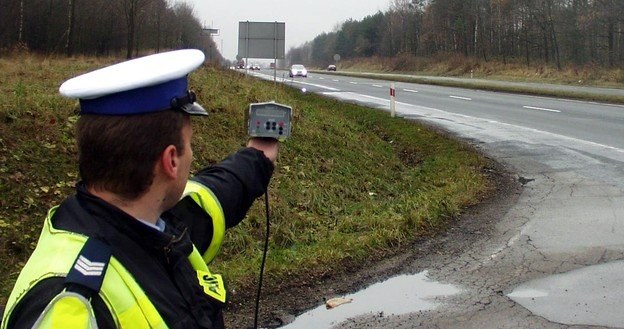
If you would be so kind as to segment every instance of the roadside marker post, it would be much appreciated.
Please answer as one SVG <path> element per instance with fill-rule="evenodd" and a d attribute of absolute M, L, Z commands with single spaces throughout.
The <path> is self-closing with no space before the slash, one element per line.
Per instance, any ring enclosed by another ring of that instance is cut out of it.
<path fill-rule="evenodd" d="M 393 83 L 391 83 L 390 92 L 390 105 L 391 117 L 395 117 L 395 84 Z"/>

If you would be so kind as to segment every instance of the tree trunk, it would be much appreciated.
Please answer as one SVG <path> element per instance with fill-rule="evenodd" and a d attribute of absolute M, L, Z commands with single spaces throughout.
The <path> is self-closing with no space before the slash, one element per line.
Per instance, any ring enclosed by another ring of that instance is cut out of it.
<path fill-rule="evenodd" d="M 525 41 L 525 53 L 527 68 L 531 67 L 530 66 L 530 53 L 529 46 L 528 31 L 527 27 L 524 27 Z"/>
<path fill-rule="evenodd" d="M 614 65 L 614 54 L 615 48 L 614 50 L 615 40 L 615 25 L 613 21 L 613 19 L 609 19 L 607 35 L 608 37 L 608 63 L 609 67 L 613 67 Z"/>
<path fill-rule="evenodd" d="M 162 11 L 162 7 L 161 3 L 158 4 L 157 13 L 157 34 L 156 39 L 157 37 L 156 48 L 156 52 L 158 53 L 160 52 L 161 42 L 161 31 Z"/>
<path fill-rule="evenodd" d="M 73 40 L 75 20 L 75 8 L 76 4 L 75 4 L 77 0 L 68 0 L 68 5 L 69 9 L 68 14 L 68 27 L 67 34 L 66 51 L 66 55 L 70 58 L 73 54 L 74 48 Z"/>
<path fill-rule="evenodd" d="M 18 38 L 18 45 L 22 46 L 21 45 L 23 42 L 23 36 L 24 16 L 24 0 L 21 0 L 20 2 L 19 19 Z"/>
<path fill-rule="evenodd" d="M 547 7 L 547 14 L 548 26 L 550 31 L 551 37 L 551 41 L 553 48 L 555 61 L 557 66 L 557 70 L 561 70 L 561 67 L 559 51 L 559 47 L 557 39 L 554 25 L 554 21 L 552 13 L 552 2 L 549 1 Z"/>
<path fill-rule="evenodd" d="M 543 48 L 543 52 L 545 63 L 549 63 L 549 55 L 548 36 L 547 29 L 548 28 L 544 27 L 542 29 Z"/>
<path fill-rule="evenodd" d="M 478 55 L 478 50 L 479 42 L 478 44 L 479 32 L 478 26 L 479 24 L 479 17 L 478 13 L 476 14 L 475 15 L 475 20 L 473 28 L 473 56 L 477 57 Z M 485 47 L 483 50 L 484 54 L 485 52 Z"/>
<path fill-rule="evenodd" d="M 126 58 L 128 59 L 132 58 L 132 54 L 134 49 L 135 31 L 136 7 L 135 0 L 129 1 L 129 6 L 125 9 L 127 10 L 126 15 L 128 32 L 127 39 L 127 49 Z"/>
<path fill-rule="evenodd" d="M 558 71 L 562 69 L 560 59 L 559 47 L 556 35 L 554 28 L 554 26 L 551 26 L 552 40 L 554 50 L 555 54 L 555 58 Z"/>

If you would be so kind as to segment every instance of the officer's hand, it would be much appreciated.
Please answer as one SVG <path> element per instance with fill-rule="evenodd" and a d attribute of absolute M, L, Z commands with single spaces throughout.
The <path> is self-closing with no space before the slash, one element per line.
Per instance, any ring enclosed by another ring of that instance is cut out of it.
<path fill-rule="evenodd" d="M 276 139 L 272 138 L 262 137 L 255 137 L 248 140 L 247 146 L 254 148 L 263 152 L 266 157 L 275 165 L 276 160 L 278 155 L 279 143 Z"/>

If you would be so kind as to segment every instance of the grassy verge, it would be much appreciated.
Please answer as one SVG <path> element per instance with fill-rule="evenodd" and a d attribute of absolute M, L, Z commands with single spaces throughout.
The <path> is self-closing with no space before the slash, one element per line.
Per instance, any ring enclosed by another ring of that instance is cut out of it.
<path fill-rule="evenodd" d="M 270 187 L 272 222 L 271 244 L 266 274 L 276 280 L 287 280 L 292 275 L 304 273 L 311 275 L 329 272 L 346 262 L 364 263 L 371 254 L 383 254 L 441 229 L 465 207 L 474 204 L 489 191 L 490 186 L 483 169 L 488 163 L 465 145 L 435 133 L 416 123 L 389 117 L 386 113 L 307 94 L 270 82 L 257 81 L 234 72 L 205 67 L 191 75 L 191 83 L 203 105 L 213 113 L 207 118 L 193 121 L 194 137 L 195 171 L 203 164 L 213 163 L 245 144 L 244 115 L 249 103 L 273 100 L 293 106 L 295 125 L 292 138 L 283 143 L 277 170 Z M 81 59 L 50 59 L 26 56 L 0 60 L 0 160 L 0 260 L 5 268 L 0 274 L 0 306 L 5 303 L 16 276 L 34 247 L 47 210 L 72 192 L 72 187 L 77 180 L 73 127 L 75 102 L 58 97 L 57 86 L 67 78 L 90 68 L 98 67 L 111 60 Z M 233 289 L 252 286 L 257 274 L 264 235 L 264 204 L 259 200 L 252 209 L 247 219 L 227 235 L 219 258 L 211 267 L 226 275 Z"/>

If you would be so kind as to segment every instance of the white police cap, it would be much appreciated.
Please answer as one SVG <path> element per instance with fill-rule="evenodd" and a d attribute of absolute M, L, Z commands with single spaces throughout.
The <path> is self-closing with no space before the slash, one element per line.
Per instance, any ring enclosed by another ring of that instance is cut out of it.
<path fill-rule="evenodd" d="M 205 56 L 200 50 L 192 49 L 186 49 L 151 55 L 131 60 L 110 66 L 75 77 L 64 82 L 59 89 L 62 96 L 80 99 L 80 114 L 121 115 L 143 114 L 167 110 L 179 110 L 192 115 L 208 115 L 205 109 L 195 102 L 195 94 L 188 90 L 188 74 L 197 68 L 203 63 Z"/>

